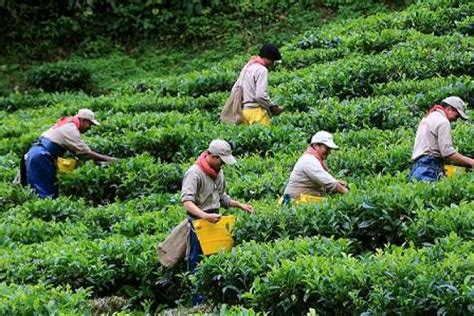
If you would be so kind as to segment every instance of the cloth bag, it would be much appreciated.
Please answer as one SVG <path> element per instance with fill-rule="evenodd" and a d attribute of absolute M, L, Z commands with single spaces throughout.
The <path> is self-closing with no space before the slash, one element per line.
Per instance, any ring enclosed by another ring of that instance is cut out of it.
<path fill-rule="evenodd" d="M 233 88 L 229 97 L 226 101 L 222 110 L 220 114 L 220 118 L 221 122 L 225 123 L 234 124 L 241 124 L 243 121 L 242 107 L 243 103 L 243 91 L 242 84 L 244 75 L 247 69 L 248 65 L 246 65 L 240 74 L 238 79 Z"/>
<path fill-rule="evenodd" d="M 159 259 L 160 263 L 167 268 L 171 268 L 177 264 L 181 260 L 186 256 L 189 249 L 188 245 L 189 241 L 189 236 L 190 230 L 189 223 L 188 219 L 184 219 L 179 225 L 174 228 L 168 236 L 162 243 L 157 246 L 157 252 Z"/>
<path fill-rule="evenodd" d="M 234 124 L 241 124 L 243 120 L 242 110 L 242 106 L 243 96 L 242 86 L 237 86 L 232 90 L 231 94 L 225 103 L 223 108 L 220 114 L 220 118 L 221 122 L 225 123 Z"/>
<path fill-rule="evenodd" d="M 20 169 L 17 173 L 13 181 L 12 182 L 13 185 L 20 185 L 24 187 L 27 186 L 27 180 L 26 161 L 26 155 L 27 154 L 23 155 L 20 161 Z"/>

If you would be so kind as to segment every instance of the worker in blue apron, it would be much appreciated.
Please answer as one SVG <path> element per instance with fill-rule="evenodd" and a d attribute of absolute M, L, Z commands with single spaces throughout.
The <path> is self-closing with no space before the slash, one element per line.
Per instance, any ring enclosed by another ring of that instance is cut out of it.
<path fill-rule="evenodd" d="M 81 109 L 76 116 L 62 118 L 53 126 L 41 135 L 41 136 L 32 146 L 24 157 L 24 169 L 27 177 L 21 181 L 27 184 L 35 190 L 41 198 L 56 198 L 58 195 L 57 178 L 56 180 L 57 170 L 56 162 L 58 157 L 62 156 L 67 151 L 71 151 L 77 154 L 84 155 L 97 161 L 110 161 L 115 160 L 115 158 L 92 151 L 87 144 L 85 144 L 81 138 L 81 134 L 89 130 L 92 125 L 101 125 L 95 118 L 95 114 L 90 109 Z"/>
<path fill-rule="evenodd" d="M 412 157 L 413 165 L 409 179 L 413 180 L 433 182 L 439 180 L 445 176 L 444 169 L 445 160 L 455 165 L 470 168 L 474 168 L 474 159 L 463 155 L 457 152 L 454 148 L 451 133 L 451 123 L 461 118 L 468 121 L 468 116 L 465 112 L 466 104 L 462 99 L 456 96 L 451 96 L 446 98 L 439 104 L 435 105 L 429 110 L 427 115 L 422 119 L 418 127 Z"/>

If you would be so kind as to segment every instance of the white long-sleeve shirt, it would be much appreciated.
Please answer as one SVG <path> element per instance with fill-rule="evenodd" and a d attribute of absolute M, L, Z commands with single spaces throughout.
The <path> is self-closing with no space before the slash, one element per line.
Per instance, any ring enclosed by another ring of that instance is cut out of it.
<path fill-rule="evenodd" d="M 305 194 L 317 196 L 322 196 L 327 192 L 332 192 L 336 190 L 337 184 L 337 180 L 324 169 L 320 161 L 312 155 L 308 154 L 303 154 L 296 163 L 290 176 L 289 181 L 285 189 L 285 194 L 289 194 L 293 198 L 299 198 L 300 194 Z"/>

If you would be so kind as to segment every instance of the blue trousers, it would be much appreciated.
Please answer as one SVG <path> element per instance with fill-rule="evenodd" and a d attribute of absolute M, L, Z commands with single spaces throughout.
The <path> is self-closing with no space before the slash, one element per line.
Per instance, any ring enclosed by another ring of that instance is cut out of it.
<path fill-rule="evenodd" d="M 58 156 L 64 153 L 64 149 L 60 146 L 52 142 L 45 138 L 40 138 L 30 149 L 27 154 L 26 165 L 27 182 L 37 193 L 42 198 L 56 198 L 58 195 L 57 179 L 56 178 L 57 170 L 55 162 Z"/>
<path fill-rule="evenodd" d="M 192 225 L 192 219 L 190 218 L 189 220 L 191 224 L 189 239 L 190 237 L 190 249 L 188 261 L 188 269 L 193 275 L 196 268 L 199 263 L 203 259 L 203 254 L 200 243 Z M 197 293 L 192 293 L 192 305 L 194 306 L 202 304 L 205 300 L 203 296 Z"/>
<path fill-rule="evenodd" d="M 290 205 L 292 200 L 291 196 L 288 194 L 284 194 L 283 199 L 281 205 Z"/>
<path fill-rule="evenodd" d="M 203 257 L 203 254 L 200 243 L 196 234 L 193 227 L 191 227 L 189 238 L 190 238 L 190 249 L 188 261 L 188 270 L 193 274 L 197 266 L 201 261 Z"/>
<path fill-rule="evenodd" d="M 412 182 L 414 180 L 431 182 L 437 181 L 445 176 L 444 171 L 444 160 L 440 158 L 437 158 L 426 155 L 420 157 L 415 161 L 413 166 L 409 177 Z"/>

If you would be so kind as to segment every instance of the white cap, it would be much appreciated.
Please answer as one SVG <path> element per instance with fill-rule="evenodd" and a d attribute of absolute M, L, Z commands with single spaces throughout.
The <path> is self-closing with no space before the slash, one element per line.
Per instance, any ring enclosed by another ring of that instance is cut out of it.
<path fill-rule="evenodd" d="M 339 149 L 339 147 L 334 143 L 332 134 L 328 132 L 324 131 L 320 131 L 315 134 L 314 135 L 311 140 L 311 144 L 323 144 L 332 149 Z"/>
<path fill-rule="evenodd" d="M 95 116 L 94 112 L 88 109 L 80 109 L 77 115 L 77 117 L 84 119 L 86 119 L 90 121 L 95 125 L 99 126 L 100 124 L 95 118 Z"/>
<path fill-rule="evenodd" d="M 460 98 L 456 96 L 451 96 L 442 100 L 442 103 L 444 103 L 456 109 L 459 114 L 463 119 L 468 120 L 469 118 L 467 114 L 465 112 L 465 107 L 466 105 L 464 101 Z"/>
<path fill-rule="evenodd" d="M 230 144 L 226 141 L 219 139 L 217 139 L 210 142 L 208 150 L 211 154 L 220 156 L 221 159 L 227 164 L 231 165 L 236 163 L 237 162 L 235 158 L 234 158 L 232 154 L 232 150 Z"/>

